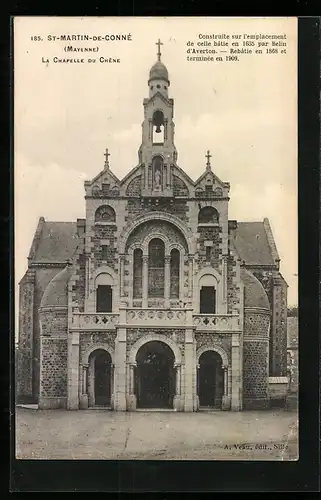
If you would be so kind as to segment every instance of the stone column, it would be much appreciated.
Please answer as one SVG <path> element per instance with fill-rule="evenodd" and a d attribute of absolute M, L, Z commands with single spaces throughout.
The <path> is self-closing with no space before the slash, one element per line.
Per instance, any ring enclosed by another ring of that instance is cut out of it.
<path fill-rule="evenodd" d="M 184 398 L 184 411 L 189 412 L 194 411 L 194 406 L 193 402 L 194 398 L 193 396 L 195 388 L 193 382 L 193 373 L 196 367 L 196 364 L 194 358 L 194 348 L 193 341 L 194 343 L 193 329 L 187 328 L 185 332 L 185 353 L 184 357 L 185 361 L 185 368 L 184 387 L 185 391 Z M 187 317 L 187 324 L 191 324 L 192 318 Z M 192 311 L 187 311 L 190 312 L 190 316 L 192 316 Z"/>
<path fill-rule="evenodd" d="M 117 335 L 115 343 L 115 361 L 114 386 L 115 390 L 114 397 L 114 409 L 117 411 L 126 411 L 126 328 L 118 328 L 117 331 Z M 120 324 L 124 324 L 126 319 L 126 310 L 120 310 Z"/>
<path fill-rule="evenodd" d="M 181 394 L 181 364 L 174 363 L 174 367 L 176 371 L 176 380 L 175 393 L 177 396 Z"/>
<path fill-rule="evenodd" d="M 188 297 L 192 297 L 193 293 L 193 255 L 189 255 L 188 258 L 189 267 L 188 276 Z"/>
<path fill-rule="evenodd" d="M 230 399 L 228 393 L 228 366 L 224 366 L 222 367 L 223 371 L 223 387 L 222 406 L 222 410 L 229 410 L 231 405 L 230 404 Z"/>
<path fill-rule="evenodd" d="M 228 394 L 228 368 L 227 366 L 223 366 L 223 371 L 224 383 L 223 382 L 224 389 L 224 394 L 222 394 L 226 397 Z"/>
<path fill-rule="evenodd" d="M 144 255 L 143 258 L 142 280 L 143 282 L 142 301 L 143 307 L 146 308 L 148 307 L 148 263 L 149 259 L 148 256 Z"/>
<path fill-rule="evenodd" d="M 223 254 L 222 259 L 222 281 L 221 285 L 222 289 L 222 298 L 221 311 L 222 315 L 227 313 L 227 256 Z"/>
<path fill-rule="evenodd" d="M 79 332 L 72 331 L 68 343 L 68 404 L 67 406 L 69 410 L 74 410 L 79 409 Z"/>
<path fill-rule="evenodd" d="M 175 392 L 173 404 L 174 409 L 178 411 L 181 411 L 182 407 L 181 396 L 181 364 L 177 363 L 174 363 L 175 375 L 176 375 L 175 384 Z"/>
<path fill-rule="evenodd" d="M 197 375 L 197 388 L 196 386 L 197 395 L 199 395 L 199 389 L 200 383 L 199 376 L 200 364 L 198 364 L 196 365 Z"/>
<path fill-rule="evenodd" d="M 87 376 L 88 364 L 84 364 L 83 367 L 82 387 L 82 395 L 87 394 Z"/>
<path fill-rule="evenodd" d="M 172 186 L 172 178 L 171 171 L 172 167 L 171 163 L 171 159 L 169 159 L 168 164 L 168 173 L 167 171 L 168 184 L 169 190 Z"/>
<path fill-rule="evenodd" d="M 169 307 L 170 301 L 170 256 L 165 256 L 164 263 L 164 291 L 165 307 Z"/>
<path fill-rule="evenodd" d="M 136 409 L 136 404 L 137 404 L 135 392 L 135 371 L 137 364 L 132 362 L 129 366 L 129 378 L 128 376 L 129 387 L 127 399 L 127 410 L 131 411 L 135 411 Z"/>
<path fill-rule="evenodd" d="M 124 295 L 124 265 L 125 255 L 120 255 L 119 257 L 119 261 L 120 279 L 120 300 Z"/>
<path fill-rule="evenodd" d="M 95 402 L 94 380 L 95 376 L 95 359 L 93 356 L 90 360 L 88 368 L 87 376 L 88 386 L 87 384 L 88 400 L 88 406 L 94 406 Z"/>
<path fill-rule="evenodd" d="M 90 267 L 90 260 L 89 262 L 90 257 L 88 253 L 86 251 L 85 256 L 86 256 L 85 265 L 85 298 L 87 302 L 87 300 L 89 296 L 89 285 Z"/>
<path fill-rule="evenodd" d="M 149 140 L 153 140 L 153 127 L 152 120 L 149 120 Z"/>
<path fill-rule="evenodd" d="M 231 391 L 231 407 L 232 411 L 240 411 L 241 409 L 240 392 L 241 394 L 240 388 L 241 380 L 241 376 L 240 369 L 241 371 L 240 358 L 240 349 L 239 334 L 234 334 L 233 332 L 232 337 L 232 348 L 231 377 L 232 386 Z"/>
<path fill-rule="evenodd" d="M 88 364 L 83 364 L 82 367 L 82 383 L 80 401 L 80 408 L 83 409 L 87 409 L 88 407 Z"/>
<path fill-rule="evenodd" d="M 110 374 L 111 378 L 110 382 L 111 392 L 111 408 L 114 409 L 114 374 L 115 366 L 113 362 L 111 365 L 111 370 Z"/>
<path fill-rule="evenodd" d="M 134 382 L 135 370 L 136 364 L 131 363 L 130 366 L 130 384 L 129 391 L 130 395 L 133 395 L 134 393 Z"/>

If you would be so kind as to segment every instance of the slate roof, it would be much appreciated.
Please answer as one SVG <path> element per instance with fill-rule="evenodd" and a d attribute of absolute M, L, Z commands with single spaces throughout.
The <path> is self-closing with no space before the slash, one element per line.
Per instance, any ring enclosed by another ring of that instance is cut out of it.
<path fill-rule="evenodd" d="M 42 298 L 40 307 L 63 306 L 68 306 L 68 283 L 72 273 L 72 268 L 68 265 L 62 270 L 51 280 L 46 288 Z"/>
<path fill-rule="evenodd" d="M 72 257 L 78 245 L 77 222 L 64 222 L 44 221 L 36 246 L 34 258 L 32 260 L 38 262 L 65 262 Z M 234 233 L 233 242 L 240 257 L 247 265 L 275 265 L 267 237 L 263 222 L 238 222 L 238 226 Z"/>
<path fill-rule="evenodd" d="M 241 272 L 241 278 L 245 286 L 244 295 L 244 307 L 259 307 L 267 309 L 270 309 L 270 306 L 268 298 L 263 286 L 257 278 L 249 271 L 242 267 Z"/>
<path fill-rule="evenodd" d="M 237 228 L 235 231 L 233 242 L 240 257 L 247 265 L 275 265 L 275 264 L 269 244 L 263 222 L 238 222 Z"/>
<path fill-rule="evenodd" d="M 79 242 L 77 232 L 77 226 L 76 222 L 57 222 L 45 221 L 43 226 L 35 253 L 34 261 L 39 262 L 64 262 L 71 258 L 74 253 Z"/>

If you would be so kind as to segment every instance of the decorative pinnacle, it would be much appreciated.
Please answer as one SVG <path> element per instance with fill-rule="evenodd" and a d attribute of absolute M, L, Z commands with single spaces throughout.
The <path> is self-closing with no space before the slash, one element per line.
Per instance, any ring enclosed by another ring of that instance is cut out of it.
<path fill-rule="evenodd" d="M 207 150 L 207 154 L 205 156 L 207 160 L 206 167 L 207 170 L 211 170 L 211 167 L 210 158 L 213 156 L 211 155 L 209 150 Z"/>
<path fill-rule="evenodd" d="M 161 61 L 161 57 L 160 46 L 164 44 L 160 41 L 160 40 L 159 38 L 157 43 L 156 41 L 156 45 L 158 45 L 158 51 L 157 53 L 158 61 Z"/>
<path fill-rule="evenodd" d="M 108 157 L 110 156 L 110 152 L 109 154 L 108 150 L 107 148 L 104 154 L 105 158 L 105 161 L 104 168 L 107 169 L 109 168 L 109 162 Z"/>

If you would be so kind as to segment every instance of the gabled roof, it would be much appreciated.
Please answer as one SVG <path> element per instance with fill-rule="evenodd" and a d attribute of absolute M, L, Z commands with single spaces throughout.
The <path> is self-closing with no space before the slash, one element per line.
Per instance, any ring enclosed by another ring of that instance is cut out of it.
<path fill-rule="evenodd" d="M 60 222 L 44 221 L 40 235 L 38 237 L 38 241 L 32 261 L 39 262 L 65 262 L 72 257 L 78 245 L 79 241 L 77 231 L 77 222 Z"/>
<path fill-rule="evenodd" d="M 156 92 L 153 96 L 149 98 L 145 98 L 143 102 L 144 106 L 145 106 L 150 102 L 156 100 L 156 98 L 160 98 L 163 101 L 168 104 L 173 105 L 173 103 L 172 99 L 168 99 L 159 92 Z"/>
<path fill-rule="evenodd" d="M 274 266 L 275 264 L 263 222 L 238 222 L 237 228 L 234 233 L 233 242 L 241 260 L 245 262 L 246 265 L 265 265 Z"/>
<path fill-rule="evenodd" d="M 184 170 L 176 164 L 174 164 L 173 174 L 175 175 L 180 174 L 177 176 L 179 176 L 187 182 L 190 186 L 190 187 L 194 187 L 195 183 L 194 182 Z"/>
<path fill-rule="evenodd" d="M 139 175 L 141 173 L 140 171 L 142 166 L 143 165 L 139 164 L 138 165 L 132 168 L 125 176 L 120 182 L 121 187 L 122 186 L 131 178 L 136 176 L 135 174 Z"/>
<path fill-rule="evenodd" d="M 102 176 L 109 176 L 114 180 L 115 184 L 119 185 L 120 184 L 120 180 L 118 178 L 112 171 L 109 167 L 108 169 L 104 169 L 97 174 L 93 179 L 85 181 L 85 184 L 91 185 L 98 181 Z"/>
<path fill-rule="evenodd" d="M 212 170 L 205 170 L 201 175 L 195 182 L 195 186 L 197 186 L 203 179 L 205 177 L 209 175 L 211 175 L 215 182 L 223 186 L 228 183 L 223 182 Z"/>

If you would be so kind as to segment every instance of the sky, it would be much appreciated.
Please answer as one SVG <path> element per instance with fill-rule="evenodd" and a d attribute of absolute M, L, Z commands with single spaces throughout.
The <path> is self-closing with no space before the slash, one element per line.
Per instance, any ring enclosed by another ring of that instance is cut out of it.
<path fill-rule="evenodd" d="M 90 18 L 21 17 L 15 19 L 14 72 L 15 104 L 15 260 L 16 302 L 19 282 L 27 268 L 27 258 L 39 217 L 44 216 L 46 220 L 69 221 L 85 216 L 84 180 L 93 178 L 103 169 L 105 148 L 110 149 L 110 169 L 121 179 L 137 164 L 143 118 L 143 99 L 148 97 L 148 73 L 157 58 L 156 39 L 162 40 L 162 60 L 168 69 L 170 82 L 169 95 L 174 101 L 175 143 L 178 153 L 178 165 L 195 181 L 205 170 L 207 148 L 212 152 L 212 170 L 222 181 L 230 182 L 229 218 L 241 221 L 257 221 L 269 218 L 281 260 L 281 271 L 289 286 L 288 305 L 297 304 L 298 271 L 297 208 L 297 23 L 295 18 Z M 239 62 L 191 62 L 186 59 L 187 42 L 203 40 L 205 34 L 287 33 L 287 54 L 241 55 Z M 87 34 L 94 36 L 113 34 L 131 34 L 132 41 L 84 41 L 76 42 L 48 41 L 48 35 Z M 103 57 L 120 58 L 120 63 L 100 63 L 70 64 L 52 62 L 55 56 L 59 58 Z M 63 49 L 67 44 L 76 47 L 99 47 L 99 53 L 66 54 Z M 34 35 L 42 37 L 42 41 L 30 40 Z"/>

